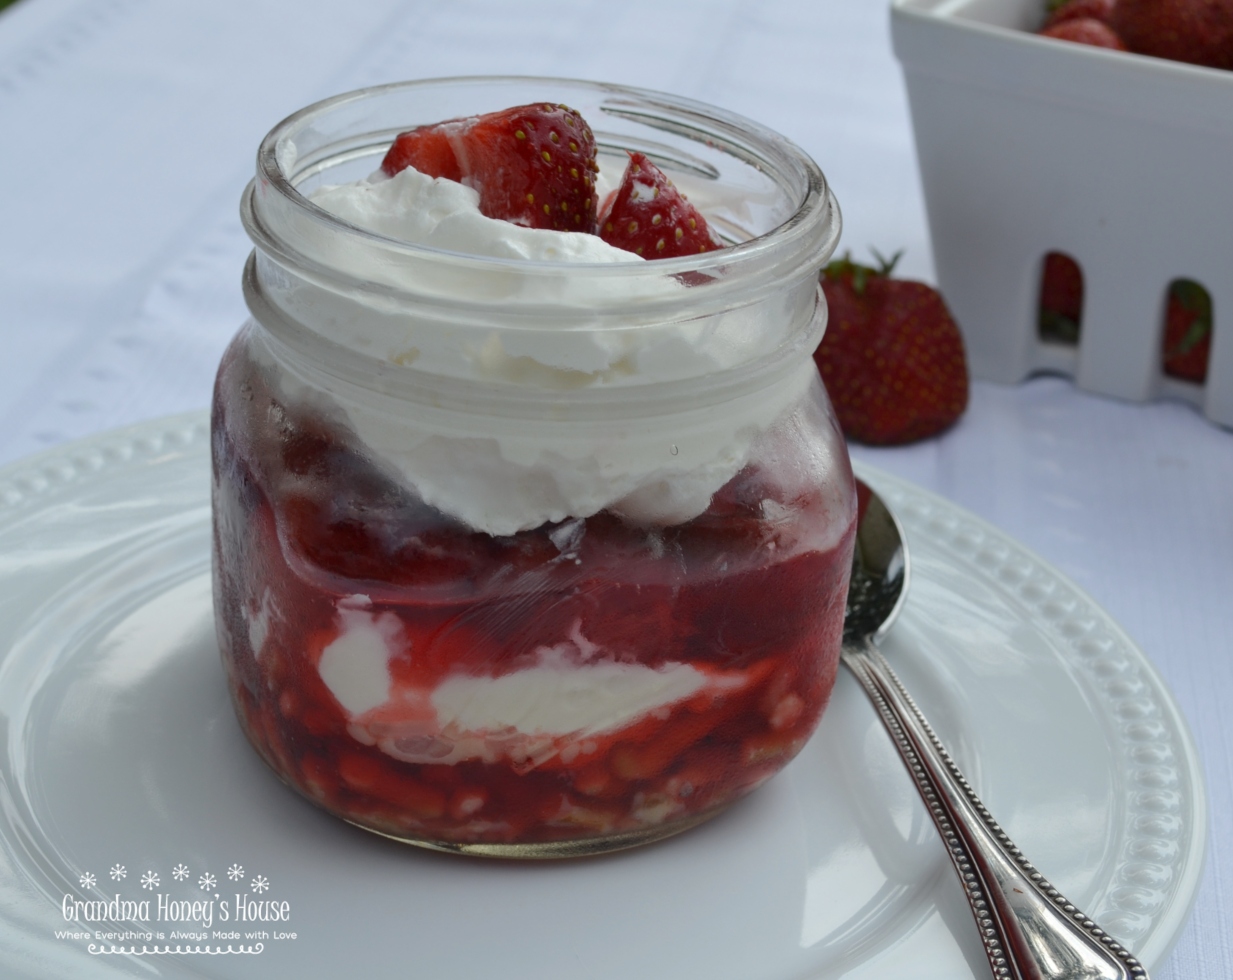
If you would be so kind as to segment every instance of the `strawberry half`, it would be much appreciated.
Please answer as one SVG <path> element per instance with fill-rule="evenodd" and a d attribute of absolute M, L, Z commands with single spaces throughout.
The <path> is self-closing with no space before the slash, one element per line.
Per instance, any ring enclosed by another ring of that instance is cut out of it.
<path fill-rule="evenodd" d="M 934 435 L 952 425 L 966 409 L 969 385 L 962 337 L 940 294 L 924 283 L 889 278 L 896 260 L 882 260 L 879 270 L 859 265 L 844 257 L 823 269 L 821 282 L 829 307 L 828 328 L 814 356 L 846 437 L 872 445 L 902 444 Z"/>
<path fill-rule="evenodd" d="M 536 104 L 515 107 L 497 112 L 425 126 L 398 135 L 383 160 L 381 169 L 391 177 L 410 165 L 426 175 L 458 181 L 476 189 L 480 196 L 479 209 L 484 215 L 532 228 L 595 233 L 597 202 L 594 175 L 597 171 L 595 139 L 590 128 L 577 112 L 563 105 Z"/>
<path fill-rule="evenodd" d="M 724 247 L 713 235 L 701 213 L 684 197 L 667 176 L 642 153 L 632 152 L 621 185 L 606 205 L 599 222 L 599 235 L 606 243 L 650 259 L 693 255 Z"/>
<path fill-rule="evenodd" d="M 390 177 L 409 167 L 429 176 L 462 182 L 463 176 L 451 139 L 450 127 L 460 127 L 467 121 L 455 120 L 404 132 L 397 137 L 382 161 L 381 169 Z"/>

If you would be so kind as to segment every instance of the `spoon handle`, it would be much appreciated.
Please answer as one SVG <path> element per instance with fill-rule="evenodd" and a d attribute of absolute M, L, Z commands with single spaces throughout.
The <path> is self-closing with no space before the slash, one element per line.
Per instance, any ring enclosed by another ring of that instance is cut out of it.
<path fill-rule="evenodd" d="M 843 659 L 872 700 L 903 761 L 913 777 L 957 871 L 976 920 L 996 980 L 1147 980 L 1147 972 L 1137 959 L 1048 883 L 1000 828 L 966 780 L 889 664 L 869 638 L 862 644 L 844 643 Z"/>

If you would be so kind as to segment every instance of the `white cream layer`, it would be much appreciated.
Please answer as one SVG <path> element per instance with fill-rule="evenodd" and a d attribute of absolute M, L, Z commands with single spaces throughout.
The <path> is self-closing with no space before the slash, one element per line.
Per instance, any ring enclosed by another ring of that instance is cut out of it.
<path fill-rule="evenodd" d="M 365 597 L 357 596 L 338 603 L 340 633 L 324 650 L 318 664 L 319 676 L 347 714 L 351 736 L 401 760 L 420 763 L 451 764 L 469 759 L 508 760 L 531 766 L 560 753 L 572 757 L 596 749 L 588 738 L 619 730 L 707 689 L 728 692 L 745 683 L 741 675 L 709 675 L 686 663 L 668 663 L 656 668 L 604 659 L 604 652 L 586 639 L 579 624 L 557 646 L 539 649 L 534 664 L 500 676 L 448 675 L 430 691 L 394 684 L 388 663 L 392 657 L 414 655 L 395 615 L 370 613 Z"/>

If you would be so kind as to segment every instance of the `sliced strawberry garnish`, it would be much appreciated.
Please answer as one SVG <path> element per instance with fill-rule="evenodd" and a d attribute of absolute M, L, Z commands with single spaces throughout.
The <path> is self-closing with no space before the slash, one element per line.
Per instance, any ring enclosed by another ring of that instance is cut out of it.
<path fill-rule="evenodd" d="M 693 255 L 723 247 L 713 235 L 700 212 L 684 197 L 667 176 L 642 153 L 630 153 L 630 159 L 619 188 L 607 204 L 600 218 L 599 236 L 607 243 L 650 259 Z"/>
<path fill-rule="evenodd" d="M 469 118 L 420 127 L 398 136 L 382 162 L 382 171 L 391 176 L 410 166 L 430 176 L 459 181 L 479 191 L 481 212 L 487 216 L 534 228 L 595 233 L 597 198 L 594 175 L 597 171 L 595 140 L 588 125 L 577 112 L 562 105 L 532 104 Z"/>
<path fill-rule="evenodd" d="M 455 120 L 430 126 L 421 127 L 399 135 L 382 161 L 381 168 L 387 175 L 392 176 L 409 167 L 430 176 L 461 182 L 463 177 L 451 140 L 451 129 L 465 125 L 466 121 Z"/>

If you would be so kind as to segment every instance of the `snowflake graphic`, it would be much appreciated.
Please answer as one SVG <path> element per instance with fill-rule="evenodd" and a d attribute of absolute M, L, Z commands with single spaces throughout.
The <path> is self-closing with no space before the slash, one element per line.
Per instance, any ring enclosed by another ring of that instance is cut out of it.
<path fill-rule="evenodd" d="M 160 877 L 155 871 L 148 871 L 140 878 L 142 889 L 152 890 L 158 887 L 160 883 Z"/>
<path fill-rule="evenodd" d="M 237 881 L 246 875 L 242 866 L 233 863 L 233 865 L 228 869 L 227 874 L 230 879 L 234 881 Z"/>
<path fill-rule="evenodd" d="M 110 877 L 114 880 L 118 881 L 126 877 L 127 873 L 126 869 L 123 865 L 117 864 L 109 870 Z"/>
<path fill-rule="evenodd" d="M 87 872 L 79 876 L 80 885 L 84 888 L 93 888 L 97 883 L 95 876 L 91 873 Z"/>
<path fill-rule="evenodd" d="M 217 887 L 217 880 L 211 873 L 205 873 L 200 878 L 198 883 L 201 890 L 209 891 Z"/>
<path fill-rule="evenodd" d="M 251 889 L 257 893 L 263 893 L 270 887 L 269 880 L 261 875 L 257 875 L 252 880 L 250 884 Z"/>
<path fill-rule="evenodd" d="M 172 875 L 178 881 L 183 881 L 190 876 L 190 871 L 183 863 L 179 863 L 173 870 Z"/>

